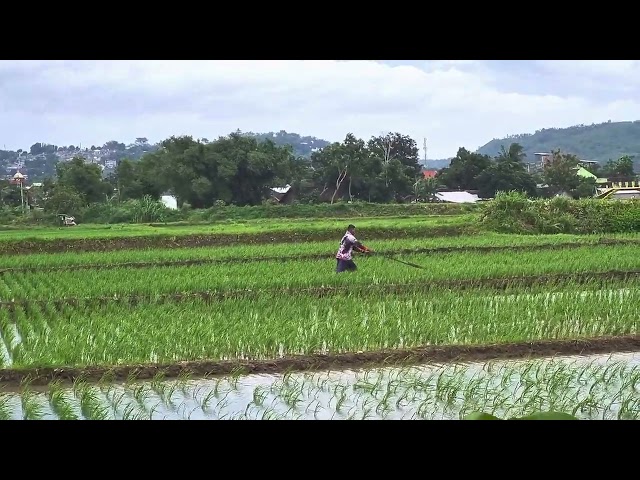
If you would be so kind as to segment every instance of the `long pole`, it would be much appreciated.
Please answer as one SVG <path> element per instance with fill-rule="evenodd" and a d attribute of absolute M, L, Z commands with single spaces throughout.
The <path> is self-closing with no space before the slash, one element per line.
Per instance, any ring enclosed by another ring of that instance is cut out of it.
<path fill-rule="evenodd" d="M 24 214 L 24 205 L 23 188 L 23 182 L 21 178 L 20 183 L 21 200 L 22 210 Z"/>

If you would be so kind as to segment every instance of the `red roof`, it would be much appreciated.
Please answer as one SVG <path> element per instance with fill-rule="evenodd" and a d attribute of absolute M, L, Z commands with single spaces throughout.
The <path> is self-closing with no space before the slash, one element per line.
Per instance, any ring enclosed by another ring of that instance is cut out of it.
<path fill-rule="evenodd" d="M 424 169 L 422 171 L 424 178 L 432 178 L 436 176 L 438 170 Z"/>

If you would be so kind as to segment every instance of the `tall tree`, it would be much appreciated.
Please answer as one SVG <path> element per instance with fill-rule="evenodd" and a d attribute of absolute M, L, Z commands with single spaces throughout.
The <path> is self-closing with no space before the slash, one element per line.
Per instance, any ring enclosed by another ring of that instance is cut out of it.
<path fill-rule="evenodd" d="M 551 160 L 545 166 L 543 172 L 544 181 L 549 185 L 549 192 L 553 195 L 563 191 L 568 193 L 577 188 L 580 183 L 580 178 L 577 174 L 578 159 L 575 155 L 562 153 L 558 150 L 552 152 Z"/>
<path fill-rule="evenodd" d="M 604 173 L 608 176 L 631 177 L 635 175 L 633 161 L 633 157 L 625 155 L 616 160 L 609 160 L 605 165 L 604 169 Z"/>
<path fill-rule="evenodd" d="M 533 197 L 537 196 L 537 190 L 535 181 L 532 175 L 528 173 L 523 161 L 525 156 L 521 145 L 515 143 L 510 145 L 509 149 L 502 147 L 501 152 L 492 164 L 476 177 L 476 181 L 478 185 L 478 195 L 482 198 L 491 198 L 499 191 L 509 191 L 513 190 L 522 192 Z"/>
<path fill-rule="evenodd" d="M 57 164 L 57 171 L 58 185 L 72 190 L 78 193 L 86 203 L 101 202 L 105 200 L 107 195 L 112 194 L 112 187 L 109 182 L 102 179 L 102 171 L 98 165 L 85 163 L 84 159 L 80 157 L 74 157 L 71 161 Z"/>
<path fill-rule="evenodd" d="M 370 138 L 367 146 L 370 152 L 373 164 L 368 169 L 375 175 L 370 175 L 369 182 L 376 184 L 376 195 L 380 200 L 387 201 L 398 199 L 411 195 L 414 183 L 419 179 L 421 168 L 419 161 L 419 152 L 416 142 L 410 137 L 396 132 Z"/>
<path fill-rule="evenodd" d="M 466 148 L 460 147 L 456 155 L 451 161 L 449 167 L 442 168 L 438 176 L 440 182 L 449 188 L 459 190 L 477 190 L 479 187 L 477 177 L 493 164 L 489 156 L 469 152 Z"/>
<path fill-rule="evenodd" d="M 314 172 L 314 178 L 317 184 L 321 186 L 320 197 L 326 193 L 330 193 L 330 200 L 333 204 L 341 189 L 344 193 L 344 185 L 351 172 L 352 164 L 352 158 L 344 144 L 335 142 L 319 151 L 313 153 L 311 157 L 311 166 Z M 351 143 L 354 151 L 355 149 L 356 139 L 350 132 L 345 139 L 345 143 Z"/>

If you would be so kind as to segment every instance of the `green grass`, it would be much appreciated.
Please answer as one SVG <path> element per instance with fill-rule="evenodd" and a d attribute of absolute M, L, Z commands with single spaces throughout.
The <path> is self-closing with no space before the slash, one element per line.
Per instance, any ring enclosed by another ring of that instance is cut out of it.
<path fill-rule="evenodd" d="M 359 272 L 336 275 L 333 254 L 322 260 L 298 260 L 180 266 L 172 266 L 145 268 L 122 267 L 106 270 L 63 270 L 55 273 L 47 272 L 7 272 L 0 276 L 0 300 L 5 301 L 16 299 L 58 299 L 66 297 L 91 297 L 121 295 L 150 295 L 162 293 L 236 289 L 261 289 L 339 286 L 405 284 L 438 280 L 457 280 L 561 273 L 600 272 L 614 270 L 640 270 L 638 245 L 587 246 L 563 250 L 477 253 L 473 252 L 459 252 L 435 255 L 422 254 L 402 256 L 403 260 L 424 266 L 424 270 L 397 263 L 384 257 L 360 256 L 356 259 Z"/>
<path fill-rule="evenodd" d="M 302 296 L 294 299 L 284 296 L 251 300 L 229 300 L 209 304 L 197 299 L 180 304 L 145 303 L 134 307 L 114 303 L 92 308 L 66 306 L 60 314 L 50 304 L 43 307 L 17 307 L 13 317 L 7 309 L 0 309 L 0 327 L 3 338 L 11 341 L 12 367 L 112 365 L 207 359 L 218 360 L 239 358 L 270 359 L 289 354 L 330 353 L 362 351 L 430 345 L 461 344 L 465 345 L 630 334 L 637 334 L 640 324 L 636 309 L 640 299 L 640 288 L 611 281 L 606 288 L 596 290 L 569 284 L 552 293 L 539 289 L 533 293 L 490 294 L 484 291 L 462 292 L 438 290 L 423 294 L 380 295 L 366 300 L 352 295 L 316 299 Z M 17 326 L 19 338 L 9 329 L 14 320 Z"/>
<path fill-rule="evenodd" d="M 339 235 L 335 240 L 316 242 L 292 242 L 288 244 L 271 244 L 249 245 L 240 243 L 232 246 L 177 248 L 132 249 L 104 252 L 83 252 L 37 253 L 26 255 L 0 256 L 0 268 L 41 267 L 56 267 L 93 264 L 99 265 L 136 262 L 180 261 L 206 259 L 250 259 L 260 257 L 284 257 L 315 254 L 324 255 L 329 259 L 335 254 L 339 240 Z M 509 247 L 545 245 L 559 245 L 565 243 L 574 243 L 597 244 L 603 236 L 597 235 L 535 235 L 527 236 L 508 234 L 484 233 L 471 236 L 385 240 L 367 239 L 366 230 L 362 230 L 362 240 L 377 251 L 384 252 L 401 249 L 487 247 Z M 640 234 L 608 234 L 607 239 L 640 241 Z"/>
<path fill-rule="evenodd" d="M 20 231 L 0 231 L 0 242 L 20 240 L 88 239 L 163 235 L 168 236 L 203 234 L 256 234 L 270 232 L 302 231 L 309 232 L 327 230 L 346 230 L 348 223 L 354 223 L 364 235 L 366 227 L 397 229 L 416 229 L 440 226 L 463 225 L 476 221 L 477 215 L 473 214 L 463 215 L 427 216 L 342 219 L 291 219 L 281 220 L 265 219 L 240 222 L 197 225 L 172 226 L 128 225 L 79 225 L 75 227 L 47 227 L 27 229 Z"/>

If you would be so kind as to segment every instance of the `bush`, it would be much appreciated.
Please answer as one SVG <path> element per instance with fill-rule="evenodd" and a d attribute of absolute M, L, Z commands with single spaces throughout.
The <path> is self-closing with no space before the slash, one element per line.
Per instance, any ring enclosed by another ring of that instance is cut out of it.
<path fill-rule="evenodd" d="M 640 230 L 640 201 L 612 201 L 593 199 L 594 198 L 575 200 L 564 197 L 556 197 L 546 200 L 532 200 L 517 192 L 500 192 L 494 200 L 485 204 L 481 217 L 481 222 L 487 229 L 503 233 L 525 233 L 534 234 L 565 233 L 588 234 L 634 232 Z"/>
<path fill-rule="evenodd" d="M 77 216 L 78 222 L 89 223 L 115 224 L 122 223 L 146 223 L 176 221 L 181 219 L 183 214 L 181 210 L 173 210 L 166 207 L 161 201 L 156 200 L 149 196 L 146 196 L 141 199 L 130 200 L 120 203 L 105 203 L 93 204 L 89 206 Z"/>

